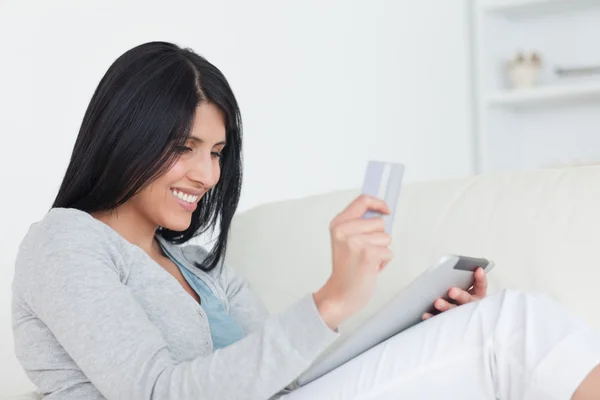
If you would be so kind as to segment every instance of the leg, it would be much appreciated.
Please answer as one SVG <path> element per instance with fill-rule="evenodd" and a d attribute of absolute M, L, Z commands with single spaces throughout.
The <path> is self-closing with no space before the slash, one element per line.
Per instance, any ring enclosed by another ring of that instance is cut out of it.
<path fill-rule="evenodd" d="M 361 400 L 404 399 L 480 399 L 569 400 L 584 379 L 600 363 L 600 336 L 548 297 L 511 291 L 504 291 L 479 302 L 459 307 L 420 324 L 392 338 L 312 383 L 285 396 L 285 400 L 318 399 L 336 400 L 349 399 Z"/>

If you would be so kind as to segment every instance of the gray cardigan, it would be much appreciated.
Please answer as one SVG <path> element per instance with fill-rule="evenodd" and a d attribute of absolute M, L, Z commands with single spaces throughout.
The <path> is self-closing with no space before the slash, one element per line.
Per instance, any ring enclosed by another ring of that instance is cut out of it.
<path fill-rule="evenodd" d="M 72 209 L 52 209 L 41 221 L 31 226 L 19 249 L 13 286 L 12 313 L 16 355 L 31 380 L 48 399 L 269 399 L 295 380 L 339 335 L 325 325 L 310 293 L 280 314 L 269 316 L 260 300 L 227 265 L 206 273 L 196 269 L 197 273 L 223 302 L 229 313 L 241 323 L 246 334 L 245 338 L 226 348 L 213 351 L 210 333 L 205 312 L 170 274 L 138 247 L 131 244 L 109 227 L 86 213 Z M 167 244 L 176 257 L 184 262 L 201 261 L 207 252 L 196 246 L 179 247 Z"/>

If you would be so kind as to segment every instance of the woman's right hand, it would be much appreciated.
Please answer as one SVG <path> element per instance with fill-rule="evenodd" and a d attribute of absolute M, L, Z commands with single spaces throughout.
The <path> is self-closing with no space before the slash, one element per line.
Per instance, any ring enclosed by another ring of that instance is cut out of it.
<path fill-rule="evenodd" d="M 330 328 L 335 329 L 346 319 L 364 307 L 373 295 L 378 274 L 392 258 L 392 253 L 388 247 L 391 241 L 391 236 L 384 231 L 384 219 L 380 217 L 361 219 L 367 211 L 374 211 L 389 215 L 390 210 L 384 201 L 373 197 L 361 195 L 331 221 L 330 228 L 333 260 L 332 273 L 326 284 L 318 292 L 314 293 L 314 299 L 323 318 Z"/>

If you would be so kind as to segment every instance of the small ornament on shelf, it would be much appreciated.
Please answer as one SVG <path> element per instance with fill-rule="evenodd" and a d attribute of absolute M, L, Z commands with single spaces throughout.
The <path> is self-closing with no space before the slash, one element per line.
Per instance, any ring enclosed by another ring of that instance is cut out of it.
<path fill-rule="evenodd" d="M 512 60 L 508 62 L 508 66 L 507 67 L 509 82 L 512 89 L 518 89 L 531 88 L 538 85 L 542 67 L 542 63 L 540 55 L 536 52 L 531 52 L 526 54 L 522 52 L 517 52 Z"/>

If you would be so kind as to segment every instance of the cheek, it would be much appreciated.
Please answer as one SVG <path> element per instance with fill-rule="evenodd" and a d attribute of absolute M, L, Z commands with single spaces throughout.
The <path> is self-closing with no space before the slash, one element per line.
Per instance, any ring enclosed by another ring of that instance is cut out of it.
<path fill-rule="evenodd" d="M 186 171 L 185 167 L 182 162 L 177 162 L 174 166 L 140 193 L 138 197 L 138 203 L 146 207 L 151 207 L 154 209 L 158 205 L 165 201 L 171 187 L 178 182 L 180 182 Z"/>
<path fill-rule="evenodd" d="M 130 205 L 131 204 L 139 211 L 153 219 L 155 219 L 151 216 L 164 201 L 163 198 L 166 196 L 161 195 L 161 191 L 155 182 L 147 187 L 129 201 Z"/>
<path fill-rule="evenodd" d="M 162 202 L 166 196 L 167 193 L 165 189 L 167 189 L 166 182 L 160 180 L 153 183 L 142 191 L 137 197 L 137 202 L 146 208 L 150 207 L 154 208 L 154 207 Z"/>
<path fill-rule="evenodd" d="M 160 179 L 164 186 L 169 186 L 181 181 L 184 177 L 188 168 L 183 160 L 178 160 Z"/>
<path fill-rule="evenodd" d="M 221 174 L 221 167 L 219 163 L 217 163 L 215 168 L 213 170 L 213 179 L 214 183 L 213 187 L 215 185 L 219 182 Z"/>

